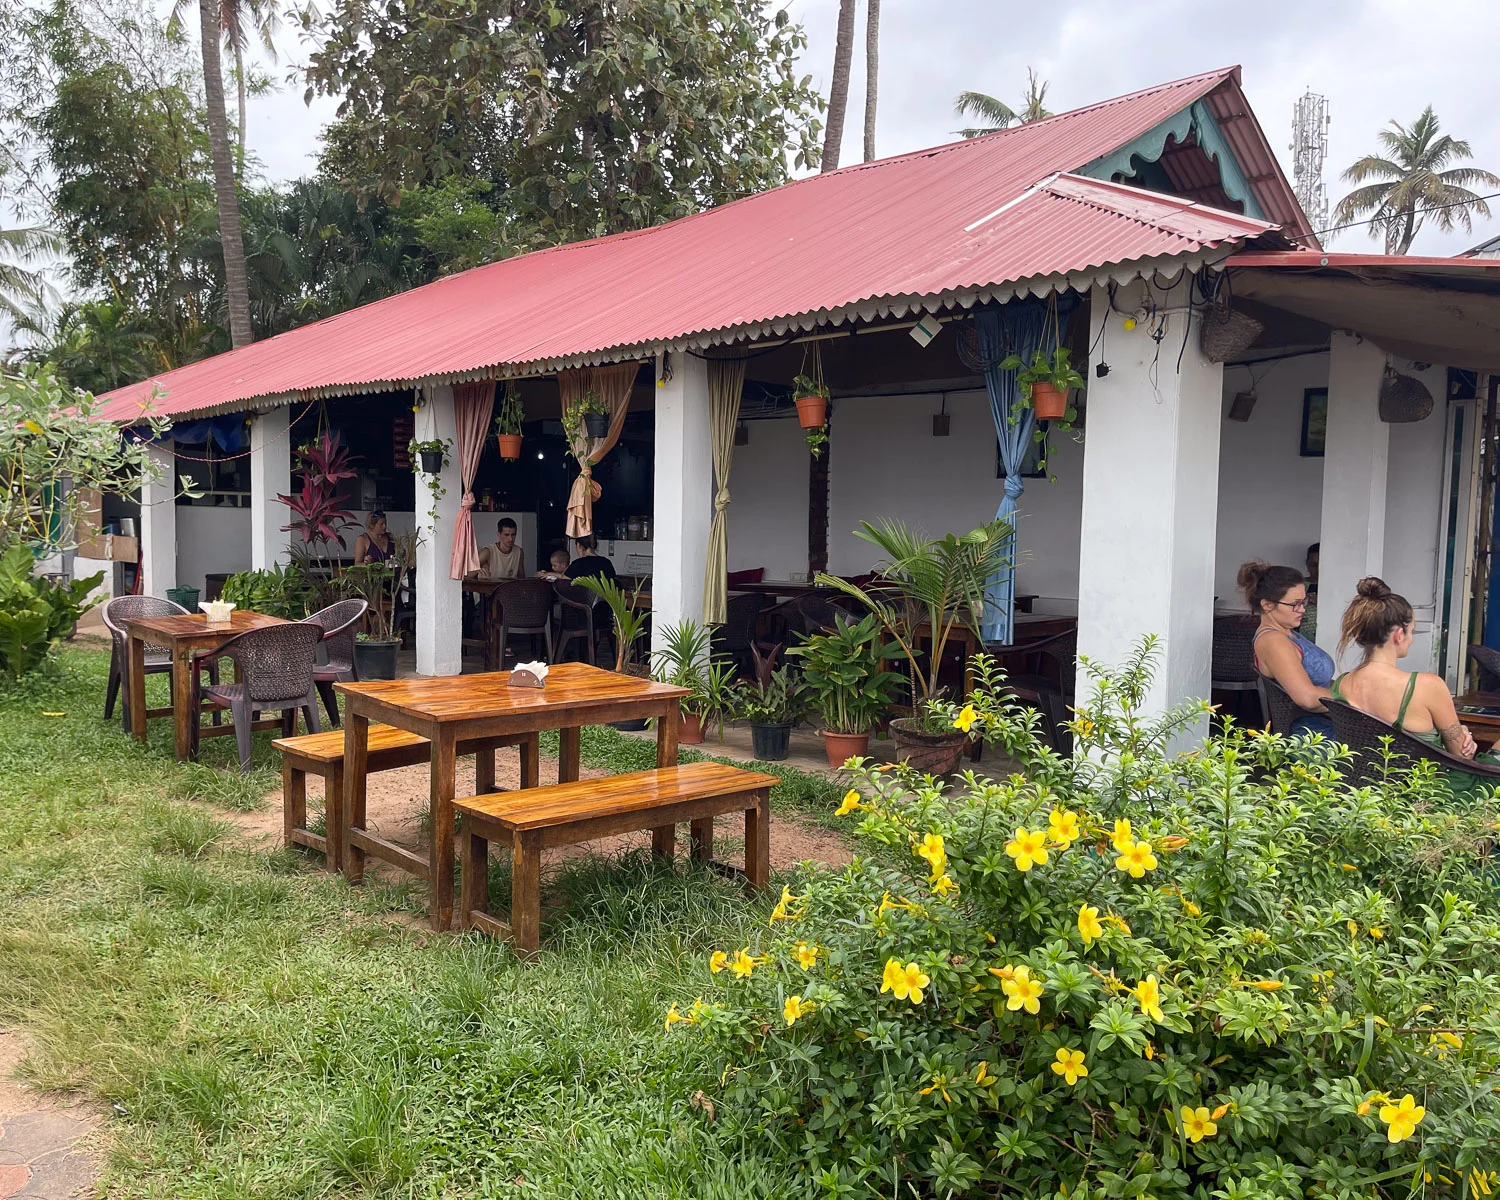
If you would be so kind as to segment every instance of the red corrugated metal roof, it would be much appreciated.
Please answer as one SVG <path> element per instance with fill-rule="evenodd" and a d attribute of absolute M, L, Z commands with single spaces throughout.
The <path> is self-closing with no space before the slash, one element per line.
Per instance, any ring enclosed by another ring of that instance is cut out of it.
<path fill-rule="evenodd" d="M 361 390 L 508 367 L 543 368 L 588 356 L 640 350 L 717 331 L 746 331 L 768 322 L 845 310 L 886 298 L 961 297 L 1030 280 L 1206 249 L 1264 232 L 1266 224 L 1169 197 L 1076 177 L 1060 176 L 1128 142 L 1216 88 L 1237 85 L 1237 67 L 1170 83 L 993 135 L 813 176 L 666 225 L 545 250 L 490 264 L 109 393 L 105 415 L 128 421 L 155 390 L 157 410 L 172 415 L 235 407 L 255 398 Z"/>

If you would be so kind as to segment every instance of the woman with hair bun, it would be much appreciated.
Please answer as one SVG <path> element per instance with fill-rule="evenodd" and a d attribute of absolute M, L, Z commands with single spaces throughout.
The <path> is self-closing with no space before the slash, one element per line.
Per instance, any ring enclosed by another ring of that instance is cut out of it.
<path fill-rule="evenodd" d="M 1435 674 L 1403 671 L 1397 664 L 1409 651 L 1413 641 L 1414 612 L 1409 602 L 1376 577 L 1366 577 L 1357 586 L 1357 594 L 1343 615 L 1339 653 L 1352 643 L 1364 649 L 1362 665 L 1334 680 L 1333 697 L 1394 726 L 1399 730 L 1464 758 L 1476 757 L 1476 742 L 1458 718 L 1453 698 L 1444 681 Z"/>
<path fill-rule="evenodd" d="M 1329 693 L 1336 665 L 1328 654 L 1298 632 L 1307 607 L 1306 582 L 1300 570 L 1253 561 L 1242 565 L 1237 578 L 1252 613 L 1261 620 L 1253 639 L 1254 666 L 1261 675 L 1281 686 L 1301 711 L 1288 731 L 1296 737 L 1317 733 L 1332 740 L 1333 726 L 1321 702 Z"/>

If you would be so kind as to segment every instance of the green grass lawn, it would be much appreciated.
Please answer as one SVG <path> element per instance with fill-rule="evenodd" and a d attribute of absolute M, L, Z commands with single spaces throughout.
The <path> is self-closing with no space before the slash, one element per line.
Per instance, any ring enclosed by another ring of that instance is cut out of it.
<path fill-rule="evenodd" d="M 396 881 L 350 888 L 298 853 L 249 851 L 215 809 L 247 808 L 278 781 L 266 734 L 256 738 L 256 770 L 246 781 L 231 773 L 233 738 L 205 742 L 205 766 L 172 761 L 169 721 L 153 721 L 149 744 L 137 745 L 101 716 L 108 651 L 67 647 L 46 677 L 0 693 L 0 1022 L 26 1028 L 35 1049 L 28 1069 L 43 1086 L 79 1087 L 115 1108 L 105 1182 L 112 1196 L 270 1198 L 313 1196 L 771 1197 L 787 1194 L 791 1174 L 721 1110 L 712 1120 L 691 1098 L 716 1066 L 701 1059 L 700 1039 L 664 1036 L 661 1020 L 669 1002 L 708 988 L 708 951 L 742 941 L 769 910 L 713 875 L 657 869 L 645 855 L 611 863 L 581 861 L 559 879 L 570 906 L 549 928 L 540 961 L 523 965 L 504 946 L 475 937 L 432 936 L 392 914 L 419 911 L 420 893 Z M 638 752 L 608 730 L 586 740 L 585 758 L 609 766 Z M 791 800 L 822 803 L 830 785 L 795 778 Z"/>

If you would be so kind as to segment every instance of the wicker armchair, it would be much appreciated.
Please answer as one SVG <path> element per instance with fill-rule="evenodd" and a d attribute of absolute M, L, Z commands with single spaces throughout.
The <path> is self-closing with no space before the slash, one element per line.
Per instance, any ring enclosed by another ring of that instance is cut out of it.
<path fill-rule="evenodd" d="M 552 583 L 541 579 L 509 581 L 497 587 L 490 598 L 491 612 L 489 634 L 485 648 L 485 670 L 503 670 L 505 651 L 512 636 L 542 637 L 545 648 L 545 661 L 553 662 L 552 607 L 556 594 Z"/>
<path fill-rule="evenodd" d="M 128 637 L 124 622 L 133 618 L 189 615 L 186 609 L 171 601 L 150 596 L 122 596 L 107 601 L 101 611 L 101 617 L 111 636 L 111 657 L 109 665 L 104 719 L 111 720 L 117 698 L 121 701 L 124 729 L 130 730 L 129 689 L 122 687 L 128 662 Z M 173 667 L 170 649 L 147 642 L 145 658 L 145 674 L 169 673 Z M 211 659 L 203 659 L 197 667 L 206 672 L 211 683 L 218 683 L 217 662 Z"/>
<path fill-rule="evenodd" d="M 584 658 L 591 665 L 597 665 L 598 638 L 604 631 L 602 624 L 597 624 L 595 607 L 600 598 L 594 593 L 572 582 L 557 579 L 552 585 L 558 604 L 558 622 L 554 645 L 557 661 L 566 661 L 569 643 L 581 639 L 584 643 Z"/>
<path fill-rule="evenodd" d="M 749 676 L 753 671 L 756 628 L 759 616 L 766 602 L 766 597 L 757 593 L 739 593 L 728 596 L 725 623 L 713 632 L 712 651 L 715 657 L 722 655 L 732 657 L 740 674 Z"/>
<path fill-rule="evenodd" d="M 1434 762 L 1445 770 L 1475 776 L 1500 786 L 1500 765 L 1491 765 L 1460 757 L 1427 742 L 1349 704 L 1326 697 L 1324 703 L 1332 719 L 1337 740 L 1355 752 L 1357 768 L 1365 781 L 1378 782 L 1385 770 L 1386 752 L 1382 739 L 1391 738 L 1390 752 L 1397 760 Z"/>
<path fill-rule="evenodd" d="M 353 657 L 356 628 L 364 619 L 369 606 L 365 599 L 348 599 L 330 605 L 306 618 L 304 622 L 322 629 L 322 638 L 328 661 L 315 667 L 314 679 L 333 728 L 340 725 L 336 693 L 333 688 L 334 682 L 351 682 L 358 679 Z"/>
<path fill-rule="evenodd" d="M 1482 692 L 1500 692 L 1500 651 L 1480 644 L 1476 644 L 1468 646 L 1468 656 L 1478 669 L 1478 690 Z"/>
<path fill-rule="evenodd" d="M 247 631 L 228 640 L 217 653 L 232 660 L 238 669 L 239 682 L 204 688 L 204 698 L 214 706 L 231 710 L 242 774 L 250 769 L 252 725 L 257 712 L 276 711 L 282 715 L 284 736 L 295 735 L 296 709 L 303 709 L 309 732 L 320 732 L 314 675 L 316 649 L 323 636 L 319 627 L 301 621 Z"/>

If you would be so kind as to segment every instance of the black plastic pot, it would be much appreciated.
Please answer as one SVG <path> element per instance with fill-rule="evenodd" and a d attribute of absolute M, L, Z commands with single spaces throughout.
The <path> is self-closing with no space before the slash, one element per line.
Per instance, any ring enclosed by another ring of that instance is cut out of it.
<path fill-rule="evenodd" d="M 608 435 L 609 417 L 605 414 L 591 412 L 584 415 L 583 422 L 584 428 L 588 436 L 592 438 L 602 438 Z"/>
<path fill-rule="evenodd" d="M 766 724 L 751 722 L 753 755 L 755 759 L 763 761 L 784 761 L 789 755 L 789 740 L 792 722 Z"/>
<path fill-rule="evenodd" d="M 608 723 L 610 726 L 618 730 L 631 732 L 642 731 L 648 727 L 649 722 L 648 718 L 635 719 Z"/>
<path fill-rule="evenodd" d="M 438 474 L 442 470 L 444 454 L 440 451 L 429 451 L 425 450 L 418 453 L 421 470 L 428 474 Z"/>
<path fill-rule="evenodd" d="M 354 646 L 354 660 L 356 673 L 360 681 L 383 680 L 393 680 L 396 676 L 397 652 L 401 644 L 399 640 L 385 641 L 356 640 Z"/>

